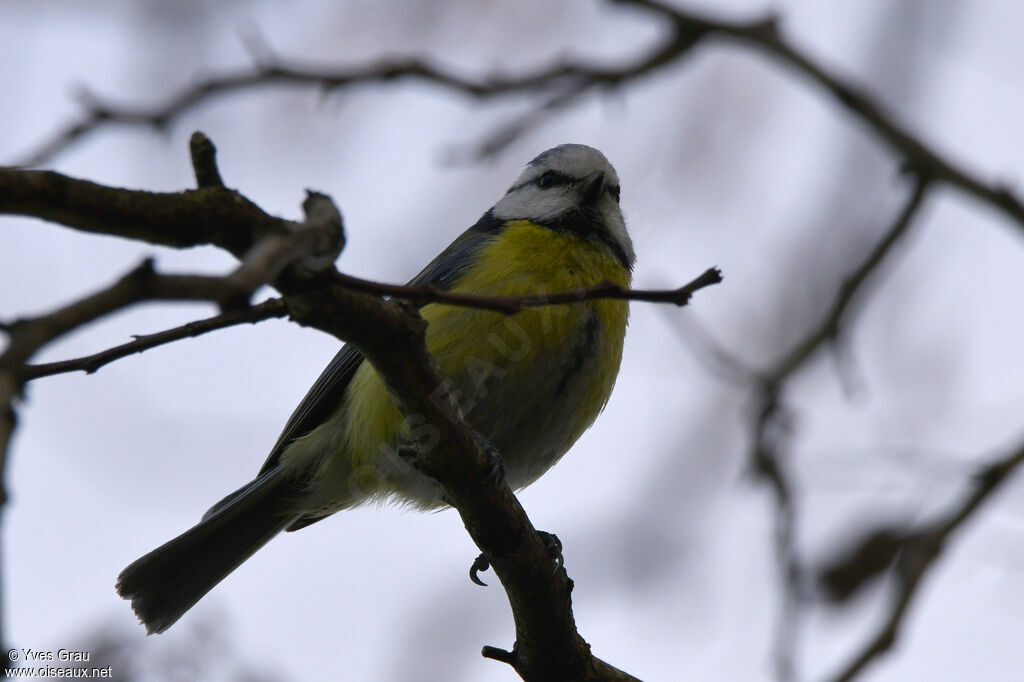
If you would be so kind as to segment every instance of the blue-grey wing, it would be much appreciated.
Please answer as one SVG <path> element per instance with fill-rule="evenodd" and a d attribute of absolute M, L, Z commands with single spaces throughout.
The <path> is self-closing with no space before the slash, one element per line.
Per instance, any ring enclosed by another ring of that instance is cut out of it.
<path fill-rule="evenodd" d="M 264 479 L 269 480 L 265 475 L 277 466 L 283 452 L 292 441 L 310 432 L 333 414 L 340 406 L 352 377 L 365 358 L 354 346 L 344 345 L 317 379 L 293 412 L 259 472 L 257 479 L 227 496 L 208 510 L 202 518 L 206 519 L 247 494 Z M 473 262 L 476 252 L 499 232 L 503 222 L 494 218 L 488 211 L 477 223 L 460 236 L 410 281 L 410 285 L 432 284 L 443 289 L 449 289 L 469 264 Z M 321 517 L 307 517 L 294 523 L 288 530 L 295 530 L 316 521 Z"/>
<path fill-rule="evenodd" d="M 275 467 L 288 444 L 311 431 L 328 418 L 337 410 L 343 400 L 349 383 L 363 360 L 362 354 L 353 346 L 346 345 L 337 354 L 318 378 L 290 417 L 261 470 L 261 474 Z M 460 236 L 409 282 L 411 286 L 431 284 L 443 289 L 449 289 L 469 264 L 472 263 L 479 248 L 497 234 L 503 223 L 495 218 L 488 211 L 479 221 Z"/>

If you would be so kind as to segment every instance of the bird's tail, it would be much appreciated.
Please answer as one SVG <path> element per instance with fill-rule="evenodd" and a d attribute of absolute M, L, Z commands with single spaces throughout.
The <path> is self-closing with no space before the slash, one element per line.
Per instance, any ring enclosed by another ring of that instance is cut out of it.
<path fill-rule="evenodd" d="M 301 487 L 295 480 L 282 478 L 277 472 L 270 470 L 231 495 L 208 512 L 197 525 L 140 558 L 123 570 L 117 580 L 117 590 L 120 596 L 131 601 L 132 608 L 150 634 L 164 632 L 208 592 L 263 545 L 299 517 L 294 511 L 296 498 L 301 494 Z"/>

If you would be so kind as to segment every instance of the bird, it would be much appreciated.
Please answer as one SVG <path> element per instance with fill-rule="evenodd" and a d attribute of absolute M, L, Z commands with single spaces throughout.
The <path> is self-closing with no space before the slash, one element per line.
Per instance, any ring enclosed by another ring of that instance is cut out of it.
<path fill-rule="evenodd" d="M 130 564 L 117 577 L 116 591 L 127 600 L 149 634 L 164 632 L 245 560 L 280 532 L 298 530 L 339 511 L 375 501 L 394 501 L 422 511 L 443 508 L 448 502 L 439 484 L 413 468 L 398 452 L 411 441 L 411 429 L 379 374 L 355 347 L 344 345 L 295 409 L 255 478 L 211 507 L 196 525 Z M 515 315 L 436 302 L 421 305 L 427 348 L 454 389 L 468 421 L 489 453 L 495 454 L 508 487 L 518 491 L 536 480 L 562 457 L 597 418 L 610 397 L 620 368 L 629 311 L 625 299 L 602 299 L 524 309 Z M 581 144 L 562 144 L 536 155 L 500 199 L 413 278 L 409 284 L 478 295 L 521 296 L 573 290 L 607 281 L 628 289 L 636 256 L 620 207 L 620 182 L 615 170 L 600 150 Z"/>

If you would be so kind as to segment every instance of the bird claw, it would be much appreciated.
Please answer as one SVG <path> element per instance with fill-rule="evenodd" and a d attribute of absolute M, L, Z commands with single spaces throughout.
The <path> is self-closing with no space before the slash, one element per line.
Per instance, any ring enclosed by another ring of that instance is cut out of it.
<path fill-rule="evenodd" d="M 477 441 L 488 457 L 489 470 L 487 475 L 484 480 L 487 485 L 486 491 L 487 495 L 493 494 L 501 485 L 504 482 L 506 473 L 504 461 L 500 453 L 497 449 L 488 439 L 478 432 L 475 432 Z"/>
<path fill-rule="evenodd" d="M 488 570 L 490 566 L 489 562 L 483 554 L 480 554 L 474 561 L 470 569 L 469 574 L 472 582 L 480 586 L 487 586 L 487 584 L 478 577 L 478 572 Z"/>
<path fill-rule="evenodd" d="M 537 531 L 540 535 L 547 551 L 549 558 L 553 561 L 554 567 L 552 573 L 555 573 L 564 566 L 564 558 L 562 552 L 563 545 L 558 537 L 554 534 L 543 531 Z M 490 563 L 482 552 L 474 561 L 469 571 L 470 578 L 473 583 L 483 587 L 488 585 L 479 578 L 479 572 L 486 571 L 490 568 Z"/>
<path fill-rule="evenodd" d="M 564 558 L 562 552 L 563 546 L 557 535 L 543 531 L 537 531 L 541 536 L 549 557 L 554 564 L 553 574 L 563 567 L 564 563 Z"/>

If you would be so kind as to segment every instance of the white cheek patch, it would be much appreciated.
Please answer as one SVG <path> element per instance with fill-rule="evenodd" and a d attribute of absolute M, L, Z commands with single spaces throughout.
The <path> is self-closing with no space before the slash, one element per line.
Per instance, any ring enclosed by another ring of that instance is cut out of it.
<path fill-rule="evenodd" d="M 600 151 L 584 145 L 565 144 L 546 151 L 533 160 L 514 183 L 513 188 L 492 208 L 492 216 L 502 221 L 523 219 L 543 224 L 553 224 L 581 206 L 576 183 L 596 171 L 604 171 L 606 185 L 618 186 L 619 180 L 615 170 Z M 599 213 L 596 218 L 604 237 L 615 243 L 630 268 L 635 258 L 632 243 L 625 226 L 619 204 L 609 195 L 601 197 L 596 207 Z M 558 185 L 544 189 L 537 186 L 536 180 L 549 170 L 557 171 L 561 176 L 573 179 L 574 184 Z"/>

